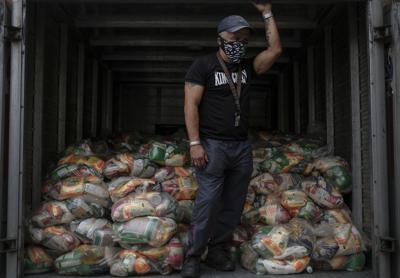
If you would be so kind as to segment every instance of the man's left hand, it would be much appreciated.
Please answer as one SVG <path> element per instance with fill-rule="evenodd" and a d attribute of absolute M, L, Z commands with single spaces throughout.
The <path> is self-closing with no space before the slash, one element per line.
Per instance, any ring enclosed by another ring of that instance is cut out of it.
<path fill-rule="evenodd" d="M 252 3 L 260 13 L 264 14 L 270 12 L 272 8 L 272 5 L 270 0 L 254 0 L 256 1 L 252 1 Z"/>

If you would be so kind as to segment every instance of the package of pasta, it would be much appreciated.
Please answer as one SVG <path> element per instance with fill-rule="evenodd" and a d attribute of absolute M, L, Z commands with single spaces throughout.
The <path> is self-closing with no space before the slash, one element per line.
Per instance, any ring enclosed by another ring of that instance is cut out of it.
<path fill-rule="evenodd" d="M 192 218 L 192 214 L 194 206 L 194 201 L 192 200 L 182 200 L 178 202 L 179 204 L 177 212 L 177 221 L 181 223 L 190 223 Z"/>
<path fill-rule="evenodd" d="M 74 215 L 70 211 L 67 206 L 64 202 L 56 201 L 49 201 L 43 203 L 33 212 L 31 220 L 34 225 L 40 227 L 46 227 L 58 225 L 63 224 L 68 224 L 75 219 Z"/>
<path fill-rule="evenodd" d="M 53 268 L 53 260 L 42 247 L 38 246 L 34 246 L 32 245 L 30 246 L 26 246 L 24 250 L 24 273 L 26 274 L 43 273 L 51 271 Z"/>
<path fill-rule="evenodd" d="M 273 176 L 268 173 L 264 173 L 254 178 L 250 181 L 250 187 L 252 187 L 257 194 L 262 194 L 266 195 L 272 193 L 277 192 L 278 188 L 278 186 L 275 181 Z"/>
<path fill-rule="evenodd" d="M 110 159 L 105 163 L 105 167 L 103 172 L 104 176 L 110 179 L 116 178 L 122 176 L 129 176 L 131 173 L 133 167 L 134 161 L 134 155 L 131 153 L 119 153 Z"/>
<path fill-rule="evenodd" d="M 83 276 L 104 274 L 108 273 L 111 265 L 114 260 L 117 259 L 118 253 L 118 249 L 111 247 L 105 247 L 90 245 L 81 245 L 72 251 L 61 256 L 56 259 L 54 263 L 55 268 L 57 273 L 61 275 L 78 275 Z"/>
<path fill-rule="evenodd" d="M 158 164 L 166 166 L 184 166 L 187 161 L 187 154 L 185 150 L 174 144 L 170 143 L 152 142 L 148 155 L 151 160 Z"/>
<path fill-rule="evenodd" d="M 198 186 L 196 179 L 192 176 L 187 176 L 189 177 L 180 177 L 170 180 L 166 181 L 162 183 L 162 189 L 163 191 L 168 193 L 177 199 L 178 201 L 183 200 L 194 200 L 197 192 Z"/>
<path fill-rule="evenodd" d="M 148 217 L 139 217 L 126 222 L 113 224 L 113 229 L 115 233 L 116 237 L 116 241 L 125 246 L 129 245 L 142 244 L 147 244 L 153 247 L 159 247 L 164 245 L 174 236 L 177 231 L 177 224 L 173 219 L 162 217 L 146 216 Z"/>
<path fill-rule="evenodd" d="M 336 256 L 333 258 L 327 261 L 314 261 L 312 262 L 313 268 L 317 270 L 328 271 L 338 270 L 347 271 L 361 271 L 365 268 L 366 259 L 365 255 L 362 251 L 361 253 L 357 253 L 352 255 L 346 256 Z"/>
<path fill-rule="evenodd" d="M 96 230 L 112 229 L 112 224 L 107 219 L 97 218 L 87 218 L 89 219 L 81 220 L 76 220 L 70 223 L 70 230 L 75 233 L 75 234 L 83 243 L 90 244 L 94 244 Z"/>
<path fill-rule="evenodd" d="M 269 195 L 264 205 L 258 209 L 260 214 L 260 219 L 262 223 L 269 225 L 275 225 L 280 224 L 287 223 L 291 218 L 287 210 L 281 205 L 280 200 L 280 196 L 278 195 Z"/>
<path fill-rule="evenodd" d="M 80 245 L 80 241 L 76 235 L 62 226 L 55 226 L 43 228 L 36 228 L 32 226 L 29 226 L 29 232 L 30 236 L 34 243 L 39 244 L 47 248 L 53 250 L 61 252 L 59 253 L 64 253 L 70 251 L 74 249 Z"/>
<path fill-rule="evenodd" d="M 111 216 L 114 221 L 119 222 L 123 222 L 139 217 L 147 216 L 168 217 L 173 219 L 177 219 L 178 206 L 178 202 L 172 196 L 167 193 L 163 192 L 146 192 L 140 193 L 132 194 L 119 200 L 113 204 L 111 212 Z"/>
<path fill-rule="evenodd" d="M 161 188 L 156 184 L 154 180 L 149 179 L 131 178 L 127 179 L 119 178 L 118 181 L 113 181 L 109 186 L 110 197 L 113 202 L 117 202 L 120 199 L 125 197 L 131 193 L 137 193 L 155 191 L 161 191 Z"/>
<path fill-rule="evenodd" d="M 92 156 L 84 156 L 72 154 L 62 158 L 58 161 L 58 166 L 68 164 L 72 164 L 85 165 L 90 167 L 94 169 L 101 175 L 103 172 L 105 166 L 105 162 L 103 160 L 96 156 L 90 155 Z"/>
<path fill-rule="evenodd" d="M 77 197 L 65 200 L 67 207 L 72 214 L 78 219 L 84 219 L 93 217 L 97 218 L 101 218 L 105 216 L 106 211 L 105 207 L 100 204 L 96 203 L 87 202 L 83 196 L 78 196 L 80 197 Z"/>
<path fill-rule="evenodd" d="M 139 276 L 149 274 L 161 274 L 165 275 L 170 273 L 170 267 L 166 266 L 165 265 L 165 269 L 160 269 L 156 263 L 142 255 L 140 255 L 137 251 L 133 250 L 123 250 L 118 253 L 118 257 L 113 262 L 110 268 L 110 274 L 114 276 L 118 276 L 122 277 L 129 276 Z"/>
<path fill-rule="evenodd" d="M 99 204 L 104 207 L 107 207 L 109 203 L 109 194 L 108 189 L 104 182 L 100 179 L 93 177 L 71 177 L 60 181 L 54 184 L 49 188 L 47 194 L 50 198 L 58 200 L 64 200 L 82 196 L 86 202 Z"/>
<path fill-rule="evenodd" d="M 288 190 L 283 192 L 281 196 L 281 204 L 288 212 L 292 218 L 297 217 L 305 219 L 311 221 L 315 223 L 320 221 L 323 216 L 323 211 L 310 199 L 308 197 L 302 190 L 294 189 L 292 190 Z"/>
<path fill-rule="evenodd" d="M 289 240 L 290 232 L 285 226 L 281 225 L 273 226 L 266 226 L 260 229 L 260 231 L 254 235 L 251 242 L 252 247 L 260 256 L 266 259 L 271 258 L 282 256 L 288 244 Z"/>
<path fill-rule="evenodd" d="M 311 177 L 307 178 L 302 181 L 302 188 L 305 193 L 317 204 L 325 208 L 331 209 L 335 208 L 339 208 L 343 206 L 344 201 L 342 196 L 339 191 L 338 191 L 329 183 L 321 176 L 317 176 L 315 177 Z"/>
<path fill-rule="evenodd" d="M 275 275 L 294 274 L 303 272 L 310 263 L 310 257 L 306 256 L 306 257 L 289 260 L 260 259 L 258 259 L 255 266 L 257 275 L 261 275 L 270 274 Z"/>
<path fill-rule="evenodd" d="M 350 168 L 347 162 L 343 158 L 336 156 L 328 156 L 322 157 L 317 159 L 312 162 L 314 163 L 309 164 L 306 170 L 306 174 L 307 174 L 313 171 L 317 171 L 323 175 L 327 182 L 333 185 L 339 192 L 343 193 L 347 193 L 351 191 L 352 187 L 352 180 L 351 175 Z"/>

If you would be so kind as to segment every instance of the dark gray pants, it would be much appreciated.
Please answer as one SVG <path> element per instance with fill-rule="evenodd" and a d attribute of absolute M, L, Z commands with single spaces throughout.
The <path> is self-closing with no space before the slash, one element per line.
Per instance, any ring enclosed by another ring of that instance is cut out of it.
<path fill-rule="evenodd" d="M 239 224 L 245 201 L 253 167 L 251 151 L 251 144 L 247 141 L 222 141 L 210 139 L 206 139 L 201 142 L 208 156 L 209 161 L 204 169 L 196 168 L 196 175 L 199 186 L 196 196 L 192 217 L 191 228 L 189 235 L 189 248 L 186 256 L 201 256 L 209 242 L 213 245 L 225 244 L 231 241 L 233 230 Z"/>

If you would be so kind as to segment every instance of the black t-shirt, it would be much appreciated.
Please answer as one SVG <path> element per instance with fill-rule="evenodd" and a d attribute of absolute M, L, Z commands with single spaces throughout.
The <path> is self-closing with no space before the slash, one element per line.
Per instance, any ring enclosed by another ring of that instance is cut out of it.
<path fill-rule="evenodd" d="M 240 96 L 241 114 L 240 123 L 239 127 L 235 127 L 235 114 L 236 110 L 233 96 L 228 81 L 215 53 L 195 59 L 188 71 L 185 78 L 185 82 L 194 83 L 205 87 L 204 93 L 199 108 L 199 130 L 201 138 L 208 138 L 220 140 L 246 140 L 248 135 L 249 117 L 249 83 L 254 75 L 253 64 L 253 59 L 245 59 L 241 61 L 242 71 L 242 87 Z M 232 76 L 232 79 L 236 85 L 238 69 L 238 64 L 232 64 L 226 63 L 228 69 Z"/>

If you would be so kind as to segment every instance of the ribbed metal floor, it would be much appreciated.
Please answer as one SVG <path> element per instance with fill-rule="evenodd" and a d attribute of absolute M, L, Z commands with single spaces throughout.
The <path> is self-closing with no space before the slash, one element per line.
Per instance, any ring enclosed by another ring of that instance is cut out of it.
<path fill-rule="evenodd" d="M 255 275 L 239 267 L 237 269 L 235 272 L 222 272 L 214 270 L 202 265 L 202 278 L 219 278 L 226 277 L 239 278 L 266 277 L 270 278 L 274 277 L 279 278 L 337 278 L 372 278 L 373 274 L 371 270 L 368 270 L 361 272 L 315 272 L 311 274 L 305 273 L 301 274 L 283 275 L 267 275 L 263 276 L 259 275 Z M 49 273 L 45 274 L 28 275 L 25 277 L 32 278 L 39 278 L 64 277 L 76 278 L 82 276 L 61 276 L 54 273 Z M 148 278 L 158 278 L 162 277 L 175 278 L 179 278 L 180 274 L 178 272 L 171 275 L 165 276 L 160 275 L 156 275 L 142 276 Z M 103 275 L 95 277 L 99 278 L 108 278 L 113 276 L 107 275 Z"/>

